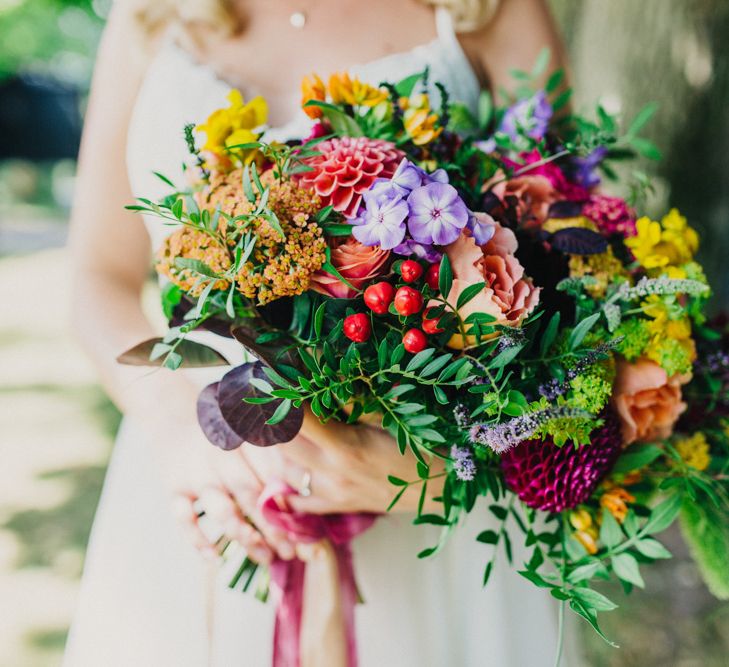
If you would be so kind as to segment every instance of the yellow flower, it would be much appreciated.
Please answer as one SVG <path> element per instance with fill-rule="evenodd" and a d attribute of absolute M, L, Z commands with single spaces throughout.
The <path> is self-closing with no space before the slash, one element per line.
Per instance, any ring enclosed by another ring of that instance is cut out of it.
<path fill-rule="evenodd" d="M 573 536 L 584 548 L 591 556 L 597 552 L 597 543 L 598 531 L 589 512 L 584 509 L 578 509 L 571 512 L 568 519 L 575 530 Z"/>
<path fill-rule="evenodd" d="M 600 498 L 600 505 L 608 510 L 616 520 L 620 523 L 624 521 L 628 511 L 627 503 L 635 501 L 635 497 L 627 491 L 621 487 L 614 487 L 607 490 Z"/>
<path fill-rule="evenodd" d="M 436 127 L 439 120 L 438 115 L 432 112 L 428 96 L 424 94 L 420 94 L 415 96 L 406 102 L 404 113 L 404 123 L 405 129 L 415 145 L 424 145 L 429 143 L 436 139 L 443 131 L 443 127 Z"/>
<path fill-rule="evenodd" d="M 602 298 L 605 294 L 608 286 L 615 278 L 622 277 L 627 278 L 629 277 L 623 266 L 622 262 L 614 256 L 612 248 L 608 247 L 607 252 L 590 255 L 571 255 L 569 261 L 570 277 L 579 277 L 590 276 L 594 278 L 596 282 L 592 284 L 585 284 L 585 290 L 595 298 Z"/>
<path fill-rule="evenodd" d="M 676 209 L 672 209 L 660 222 L 653 221 L 646 217 L 640 218 L 636 223 L 637 235 L 625 239 L 625 245 L 631 249 L 637 261 L 645 268 L 649 270 L 672 266 L 679 266 L 691 260 L 698 247 L 698 236 L 695 230 L 688 225 L 686 219 Z"/>
<path fill-rule="evenodd" d="M 566 228 L 581 228 L 588 229 L 592 231 L 598 231 L 597 225 L 587 217 L 583 216 L 575 216 L 577 217 L 563 218 L 548 218 L 542 226 L 542 228 L 549 233 L 554 233 Z"/>
<path fill-rule="evenodd" d="M 345 104 L 353 106 L 366 106 L 373 107 L 389 98 L 386 90 L 377 88 L 361 81 L 357 78 L 351 79 L 348 73 L 334 73 L 329 80 L 329 93 L 334 104 Z"/>
<path fill-rule="evenodd" d="M 711 459 L 709 452 L 709 445 L 703 432 L 698 432 L 692 436 L 681 439 L 675 443 L 675 449 L 687 465 L 700 471 L 704 470 L 709 466 Z"/>
<path fill-rule="evenodd" d="M 213 154 L 222 159 L 228 159 L 230 154 L 227 149 L 240 144 L 257 141 L 260 137 L 260 133 L 255 131 L 267 122 L 267 105 L 263 97 L 256 97 L 245 104 L 242 94 L 236 90 L 231 90 L 227 97 L 230 103 L 228 107 L 216 110 L 210 115 L 205 123 L 198 126 L 197 130 L 206 133 L 206 141 L 202 149 Z M 250 163 L 257 155 L 258 151 L 254 149 L 239 151 L 240 159 L 245 163 Z"/>
<path fill-rule="evenodd" d="M 642 310 L 651 320 L 648 324 L 648 330 L 651 335 L 649 344 L 645 351 L 645 355 L 650 359 L 663 366 L 668 361 L 666 354 L 674 355 L 677 350 L 689 365 L 696 359 L 695 343 L 692 337 L 692 330 L 690 321 L 679 304 L 674 303 L 672 308 L 662 297 L 655 295 L 649 295 L 642 303 Z"/>
<path fill-rule="evenodd" d="M 326 97 L 326 89 L 324 83 L 318 75 L 312 73 L 311 78 L 305 75 L 301 82 L 302 99 L 301 103 L 304 111 L 309 117 L 315 120 L 322 117 L 322 109 L 316 106 L 305 106 L 307 102 L 312 100 L 321 101 L 325 101 Z"/>

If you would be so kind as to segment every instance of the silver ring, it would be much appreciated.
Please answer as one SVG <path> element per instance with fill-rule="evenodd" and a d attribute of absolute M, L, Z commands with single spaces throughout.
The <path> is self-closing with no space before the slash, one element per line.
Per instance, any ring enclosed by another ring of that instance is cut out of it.
<path fill-rule="evenodd" d="M 301 497 L 308 497 L 312 495 L 311 484 L 312 479 L 310 471 L 306 471 L 303 475 L 298 493 Z"/>

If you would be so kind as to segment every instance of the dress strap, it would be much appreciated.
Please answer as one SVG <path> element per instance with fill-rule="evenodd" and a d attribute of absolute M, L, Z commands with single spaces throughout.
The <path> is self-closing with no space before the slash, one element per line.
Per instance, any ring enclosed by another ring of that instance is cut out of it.
<path fill-rule="evenodd" d="M 435 15 L 436 29 L 439 40 L 447 47 L 455 52 L 460 53 L 461 47 L 458 41 L 451 12 L 443 6 L 438 6 L 435 11 Z"/>

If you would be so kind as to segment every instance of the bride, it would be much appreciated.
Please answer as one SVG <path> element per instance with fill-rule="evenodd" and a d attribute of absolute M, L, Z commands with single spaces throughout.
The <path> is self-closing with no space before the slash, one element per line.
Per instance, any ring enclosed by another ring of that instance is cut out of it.
<path fill-rule="evenodd" d="M 296 509 L 306 512 L 382 512 L 393 495 L 387 474 L 412 479 L 415 461 L 400 456 L 386 433 L 334 424 L 280 447 L 263 450 L 248 446 L 226 454 L 207 444 L 194 415 L 197 392 L 211 379 L 208 371 L 141 373 L 115 363 L 116 354 L 155 333 L 142 308 L 142 289 L 149 273 L 150 251 L 171 230 L 123 210 L 137 196 L 153 197 L 164 192 L 149 171 L 153 168 L 180 182 L 186 147 L 178 129 L 220 107 L 230 87 L 267 98 L 272 116 L 268 139 L 306 135 L 307 119 L 292 94 L 304 74 L 347 71 L 371 83 L 398 79 L 430 67 L 430 80 L 445 83 L 452 95 L 475 109 L 480 87 L 511 87 L 509 69 L 530 69 L 543 46 L 551 48 L 553 69 L 561 66 L 561 47 L 543 0 L 256 0 L 116 0 L 100 49 L 83 141 L 71 241 L 75 269 L 74 322 L 112 397 L 125 414 L 93 529 L 78 608 L 66 651 L 67 667 L 269 665 L 271 658 L 274 607 L 226 587 L 215 549 L 197 521 L 196 506 L 258 562 L 293 558 L 296 546 L 261 518 L 255 505 L 266 480 L 277 477 L 309 492 L 296 499 Z M 552 602 L 504 565 L 482 591 L 480 578 L 489 550 L 473 538 L 488 525 L 488 512 L 474 512 L 439 556 L 419 562 L 415 554 L 438 539 L 433 529 L 410 525 L 417 499 L 405 495 L 395 510 L 354 542 L 355 569 L 365 603 L 357 607 L 356 620 L 360 664 L 366 667 L 386 665 L 535 667 L 550 664 L 556 639 Z M 233 363 L 238 352 L 221 339 L 213 342 Z"/>

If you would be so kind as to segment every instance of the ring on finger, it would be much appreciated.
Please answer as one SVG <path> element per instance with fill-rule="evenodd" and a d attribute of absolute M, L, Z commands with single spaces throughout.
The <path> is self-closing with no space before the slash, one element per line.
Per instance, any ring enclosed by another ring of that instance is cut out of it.
<path fill-rule="evenodd" d="M 307 470 L 303 473 L 300 485 L 299 484 L 298 494 L 302 497 L 310 497 L 312 494 L 311 484 L 312 478 L 311 472 Z"/>

